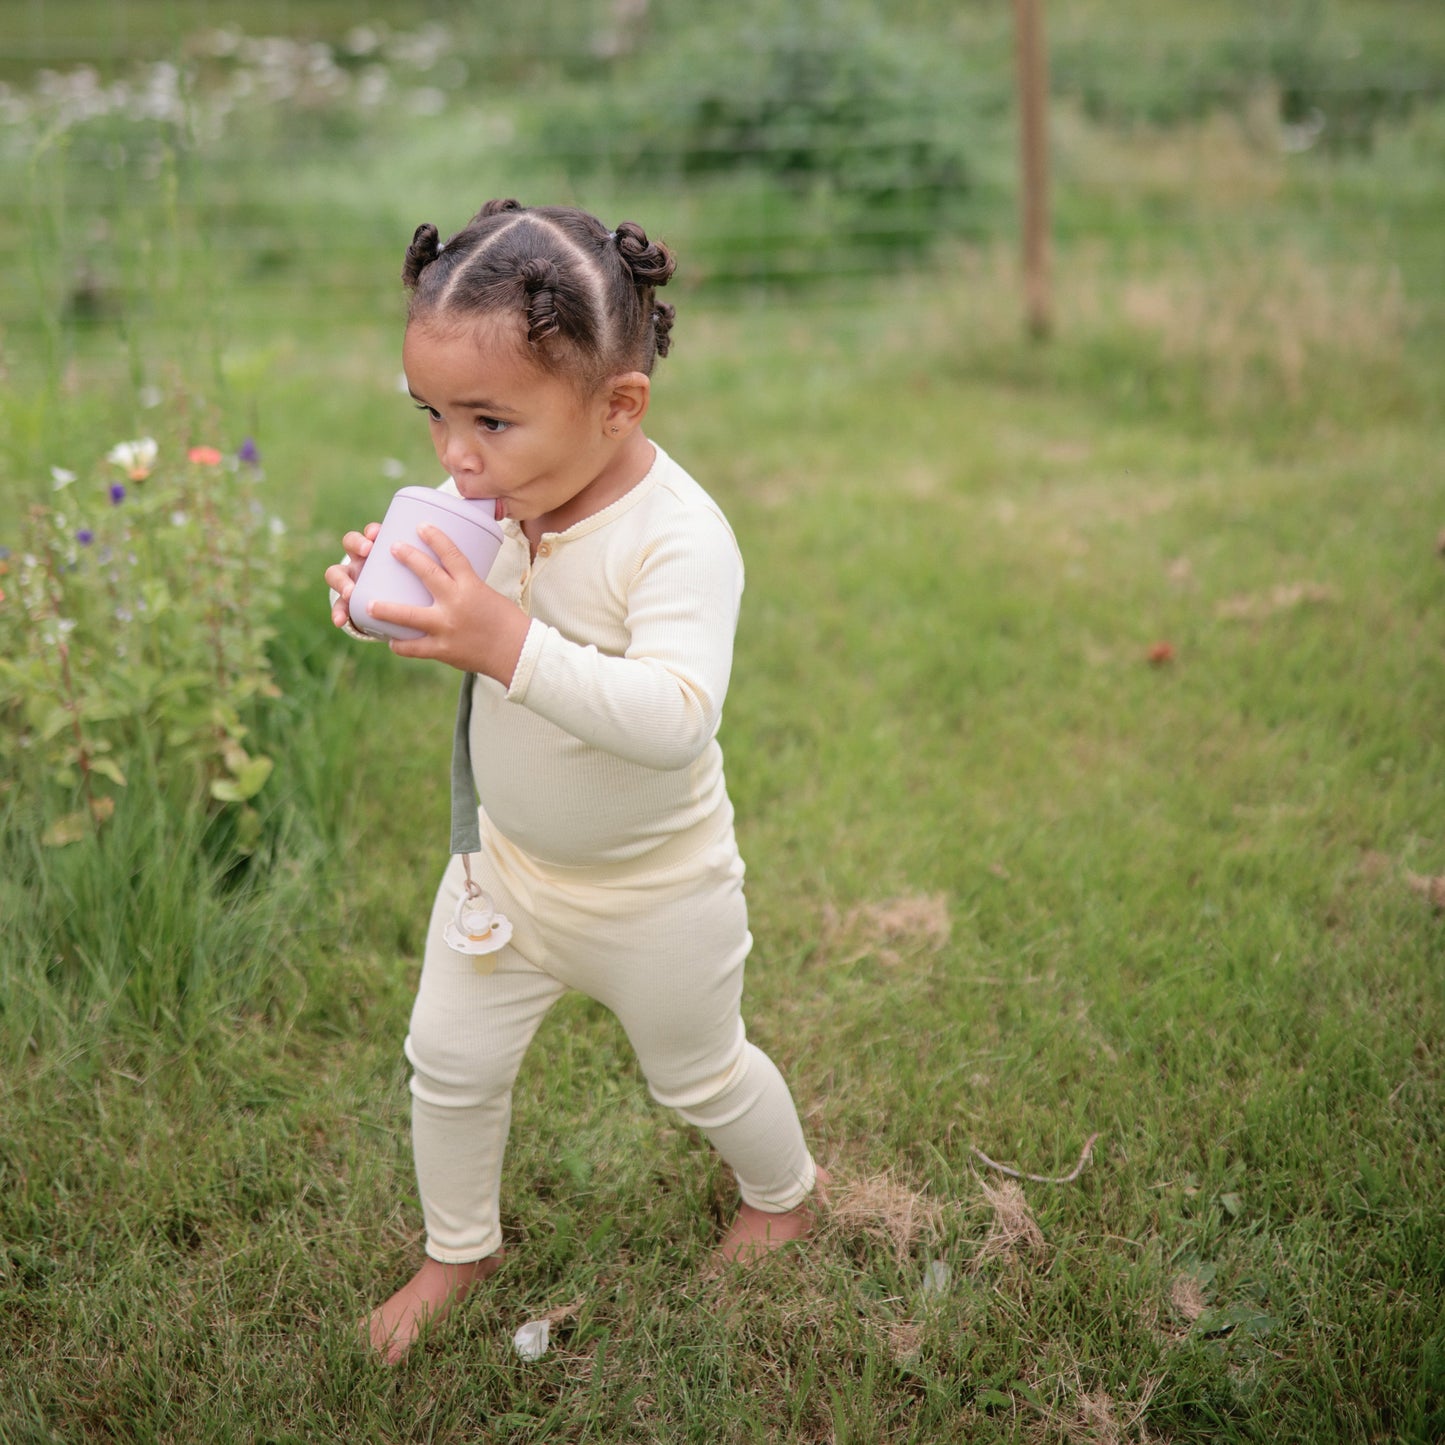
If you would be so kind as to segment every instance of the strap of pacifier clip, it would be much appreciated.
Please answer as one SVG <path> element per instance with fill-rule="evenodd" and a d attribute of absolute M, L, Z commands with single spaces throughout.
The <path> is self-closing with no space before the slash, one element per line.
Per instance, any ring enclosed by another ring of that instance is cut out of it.
<path fill-rule="evenodd" d="M 492 899 L 472 876 L 470 857 L 481 849 L 476 793 L 470 755 L 470 717 L 474 675 L 469 673 L 463 676 L 454 731 L 451 771 L 451 852 L 461 855 L 466 884 L 452 920 L 444 929 L 445 942 L 455 951 L 475 957 L 477 970 L 489 973 L 496 961 L 483 965 L 481 959 L 502 949 L 512 937 L 512 925 L 504 915 L 497 913 Z"/>

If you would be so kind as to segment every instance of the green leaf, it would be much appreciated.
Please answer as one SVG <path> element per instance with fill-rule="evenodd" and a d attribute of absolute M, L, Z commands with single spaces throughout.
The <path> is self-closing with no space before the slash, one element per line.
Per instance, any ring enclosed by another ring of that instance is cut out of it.
<path fill-rule="evenodd" d="M 228 772 L 238 779 L 243 775 L 251 760 L 244 748 L 232 738 L 226 738 L 221 749 L 223 762 Z"/>
<path fill-rule="evenodd" d="M 41 742 L 48 742 L 71 724 L 72 716 L 69 710 L 63 707 L 56 707 L 51 710 L 37 729 L 38 737 Z"/>
<path fill-rule="evenodd" d="M 126 778 L 120 767 L 113 759 L 102 757 L 93 757 L 90 761 L 90 770 L 108 779 L 117 785 L 122 787 L 126 786 Z"/>
<path fill-rule="evenodd" d="M 194 688 L 207 688 L 212 680 L 210 674 L 197 670 L 170 673 L 156 685 L 156 695 L 161 696 Z"/>
<path fill-rule="evenodd" d="M 1256 1337 L 1265 1335 L 1275 1328 L 1275 1318 L 1254 1304 L 1239 1303 L 1227 1307 L 1205 1311 L 1194 1323 L 1192 1332 L 1206 1337 L 1226 1334 L 1236 1331 Z"/>
<path fill-rule="evenodd" d="M 207 714 L 211 727 L 230 742 L 239 743 L 245 736 L 248 730 L 241 722 L 234 708 L 229 706 L 226 701 L 213 701 Z"/>
<path fill-rule="evenodd" d="M 210 794 L 214 799 L 224 802 L 244 802 L 255 796 L 264 785 L 273 770 L 274 764 L 269 757 L 261 756 L 252 759 L 240 770 L 234 779 L 216 779 L 210 783 Z"/>
<path fill-rule="evenodd" d="M 42 845 L 46 847 L 63 847 L 81 841 L 91 833 L 93 825 L 86 812 L 80 811 L 60 817 L 46 829 L 41 838 Z"/>
<path fill-rule="evenodd" d="M 262 817 L 254 807 L 243 806 L 237 815 L 235 843 L 238 851 L 248 854 L 253 851 L 261 836 L 262 830 Z"/>
<path fill-rule="evenodd" d="M 130 710 L 115 700 L 102 697 L 88 698 L 82 705 L 81 714 L 84 720 L 91 722 L 111 721 L 126 716 Z"/>
<path fill-rule="evenodd" d="M 169 589 L 164 581 L 157 579 L 142 582 L 140 590 L 145 602 L 149 618 L 152 622 L 170 610 L 172 598 Z"/>

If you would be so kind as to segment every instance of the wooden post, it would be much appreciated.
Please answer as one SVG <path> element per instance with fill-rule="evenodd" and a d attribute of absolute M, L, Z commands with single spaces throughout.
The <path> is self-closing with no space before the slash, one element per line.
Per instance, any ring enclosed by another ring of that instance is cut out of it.
<path fill-rule="evenodd" d="M 1050 265 L 1048 174 L 1048 88 L 1047 57 L 1043 31 L 1042 0 L 1012 0 L 1015 13 L 1021 172 L 1021 209 L 1026 317 L 1028 331 L 1036 338 L 1046 338 L 1053 328 Z"/>

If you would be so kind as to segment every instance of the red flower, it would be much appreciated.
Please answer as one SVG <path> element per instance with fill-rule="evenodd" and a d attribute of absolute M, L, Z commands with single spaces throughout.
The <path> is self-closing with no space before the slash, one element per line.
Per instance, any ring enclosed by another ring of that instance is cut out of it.
<path fill-rule="evenodd" d="M 214 447 L 206 446 L 197 446 L 189 449 L 187 456 L 189 462 L 205 466 L 219 466 L 223 460 L 222 453 Z"/>
<path fill-rule="evenodd" d="M 1161 667 L 1172 662 L 1175 657 L 1175 649 L 1169 641 L 1160 640 L 1151 645 L 1146 655 L 1149 663 L 1156 667 Z"/>

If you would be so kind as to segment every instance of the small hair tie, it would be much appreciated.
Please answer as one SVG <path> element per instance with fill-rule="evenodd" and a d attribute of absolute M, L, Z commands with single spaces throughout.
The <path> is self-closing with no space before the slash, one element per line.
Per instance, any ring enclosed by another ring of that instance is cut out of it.
<path fill-rule="evenodd" d="M 608 239 L 613 242 L 616 242 L 619 233 L 615 230 L 611 230 L 608 234 Z"/>

